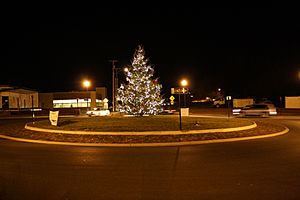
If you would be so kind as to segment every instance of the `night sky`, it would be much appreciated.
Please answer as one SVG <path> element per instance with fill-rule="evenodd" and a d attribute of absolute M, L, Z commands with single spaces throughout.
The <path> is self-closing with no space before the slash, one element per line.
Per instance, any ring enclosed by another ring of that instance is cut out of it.
<path fill-rule="evenodd" d="M 185 78 L 189 80 L 191 92 L 198 98 L 206 97 L 212 91 L 222 88 L 226 94 L 241 97 L 255 96 L 262 97 L 276 97 L 282 95 L 300 95 L 300 18 L 297 8 L 230 8 L 168 7 L 151 8 L 144 5 L 139 8 L 125 7 L 97 7 L 70 9 L 43 7 L 39 9 L 29 7 L 11 7 L 3 8 L 1 15 L 1 47 L 0 62 L 1 66 L 0 85 L 7 84 L 35 89 L 41 92 L 83 90 L 81 83 L 84 78 L 92 80 L 93 87 L 107 86 L 109 97 L 111 93 L 112 64 L 108 60 L 115 59 L 119 61 L 115 65 L 120 68 L 131 63 L 134 52 L 138 45 L 143 45 L 150 62 L 153 66 L 155 71 L 155 78 L 158 78 L 163 87 L 162 93 L 168 94 L 171 87 L 179 86 L 179 80 Z"/>

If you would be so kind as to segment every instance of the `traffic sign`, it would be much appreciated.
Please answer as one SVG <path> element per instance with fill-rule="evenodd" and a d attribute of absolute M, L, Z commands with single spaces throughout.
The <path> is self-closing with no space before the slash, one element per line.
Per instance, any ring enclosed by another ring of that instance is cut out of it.
<path fill-rule="evenodd" d="M 176 87 L 178 88 L 171 88 L 171 94 L 183 94 L 188 92 L 188 88 L 180 87 Z"/>
<path fill-rule="evenodd" d="M 174 95 L 173 97 L 172 95 L 169 99 L 172 101 L 176 100 L 175 99 Z"/>

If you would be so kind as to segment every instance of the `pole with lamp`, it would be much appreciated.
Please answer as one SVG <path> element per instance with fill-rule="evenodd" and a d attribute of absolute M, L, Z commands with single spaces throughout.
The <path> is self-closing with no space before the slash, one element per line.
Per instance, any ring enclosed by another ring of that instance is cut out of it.
<path fill-rule="evenodd" d="M 34 125 L 34 116 L 35 118 L 34 109 L 34 104 L 33 95 L 31 95 L 31 100 L 32 104 L 31 108 L 32 106 L 32 122 Z"/>
<path fill-rule="evenodd" d="M 121 72 L 125 73 L 125 74 L 129 71 L 128 67 L 123 67 L 125 68 L 115 68 L 115 76 L 114 89 L 115 87 L 114 92 L 114 99 L 115 101 L 114 106 L 114 110 L 117 111 L 118 111 L 117 106 L 118 108 L 118 99 L 115 97 L 117 96 L 116 92 L 119 86 L 119 80 L 118 73 Z"/>
<path fill-rule="evenodd" d="M 183 81 L 182 79 L 180 83 L 181 87 L 180 86 L 178 94 L 179 98 L 179 118 L 180 126 L 180 130 L 182 130 L 182 117 L 181 108 L 181 104 L 180 97 L 182 92 L 184 95 L 184 107 L 186 107 L 186 101 L 185 94 L 185 90 L 184 86 L 185 88 L 188 84 L 187 80 L 183 79 Z M 182 89 L 180 88 L 183 87 Z"/>
<path fill-rule="evenodd" d="M 181 86 L 184 87 L 182 89 L 184 101 L 184 108 L 186 108 L 186 95 L 187 89 L 185 88 L 188 84 L 187 80 L 183 79 L 181 82 Z"/>
<path fill-rule="evenodd" d="M 228 111 L 228 119 L 230 116 L 230 106 L 231 96 L 226 96 L 227 103 Z"/>
<path fill-rule="evenodd" d="M 181 103 L 180 99 L 181 91 L 180 89 L 178 95 L 179 93 L 178 97 L 179 96 L 178 100 L 179 98 L 179 123 L 180 127 L 179 125 L 180 130 L 182 130 L 182 125 L 181 112 Z"/>
<path fill-rule="evenodd" d="M 116 86 L 115 81 L 116 81 L 115 78 L 115 69 L 116 71 L 115 63 L 119 61 L 117 60 L 110 60 L 108 61 L 112 63 L 112 110 L 114 113 L 115 109 L 115 86 L 116 88 L 115 84 Z"/>
<path fill-rule="evenodd" d="M 83 86 L 86 88 L 87 94 L 88 95 L 88 88 L 90 87 L 91 83 L 89 80 L 84 80 L 83 82 Z M 88 96 L 87 97 L 87 110 L 88 108 Z"/>

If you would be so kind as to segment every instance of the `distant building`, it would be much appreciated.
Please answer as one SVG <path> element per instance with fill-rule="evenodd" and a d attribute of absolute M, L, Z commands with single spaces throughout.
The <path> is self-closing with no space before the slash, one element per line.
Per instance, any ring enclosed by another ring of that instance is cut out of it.
<path fill-rule="evenodd" d="M 294 108 L 299 109 L 300 107 L 300 96 L 286 96 L 285 99 L 285 108 L 291 108 L 296 109 Z"/>
<path fill-rule="evenodd" d="M 37 108 L 39 103 L 38 100 L 38 93 L 36 90 L 25 88 L 11 86 L 5 85 L 0 85 L 0 102 L 1 100 L 0 109 L 3 110 L 22 110 L 26 109 Z"/>
<path fill-rule="evenodd" d="M 0 85 L 0 99 L 1 103 L 0 106 L 0 110 L 21 110 L 35 108 L 49 109 L 58 108 L 92 108 L 101 107 L 105 106 L 103 101 L 107 96 L 107 91 L 106 87 L 96 87 L 96 90 L 92 91 L 78 91 L 62 92 L 40 93 L 35 90 L 22 87 L 17 87 L 6 85 Z"/>
<path fill-rule="evenodd" d="M 96 91 L 81 91 L 61 92 L 43 93 L 39 93 L 39 107 L 43 109 L 64 108 L 88 108 L 103 107 L 103 103 L 104 98 L 107 98 L 107 91 L 106 87 L 96 87 Z"/>

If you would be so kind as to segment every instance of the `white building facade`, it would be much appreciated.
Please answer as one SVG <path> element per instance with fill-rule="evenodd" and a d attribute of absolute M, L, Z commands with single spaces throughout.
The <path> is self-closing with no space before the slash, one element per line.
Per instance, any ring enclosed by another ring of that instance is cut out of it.
<path fill-rule="evenodd" d="M 0 109 L 3 110 L 19 110 L 26 109 L 37 108 L 39 104 L 38 101 L 38 92 L 30 89 L 19 88 L 6 86 L 5 87 L 1 86 L 0 86 L 0 102 L 1 100 Z"/>

